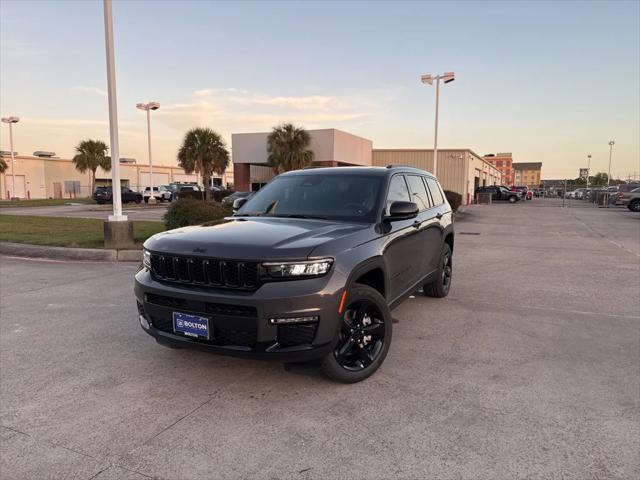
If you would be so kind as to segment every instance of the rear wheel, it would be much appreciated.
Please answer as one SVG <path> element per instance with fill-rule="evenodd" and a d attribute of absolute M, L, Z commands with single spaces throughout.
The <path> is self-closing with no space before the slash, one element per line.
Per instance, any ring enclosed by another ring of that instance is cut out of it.
<path fill-rule="evenodd" d="M 392 317 L 386 301 L 379 292 L 368 286 L 358 284 L 348 292 L 349 302 L 340 320 L 340 329 L 335 347 L 324 359 L 322 363 L 322 369 L 327 376 L 336 381 L 344 383 L 354 383 L 364 380 L 375 372 L 383 362 L 387 354 L 392 336 Z"/>
<path fill-rule="evenodd" d="M 640 199 L 635 199 L 628 204 L 628 209 L 633 212 L 640 212 Z"/>
<path fill-rule="evenodd" d="M 432 282 L 423 286 L 423 291 L 426 296 L 437 298 L 442 298 L 447 296 L 449 292 L 452 279 L 452 252 L 450 246 L 445 243 L 442 250 L 439 268 L 437 274 L 436 279 Z"/>

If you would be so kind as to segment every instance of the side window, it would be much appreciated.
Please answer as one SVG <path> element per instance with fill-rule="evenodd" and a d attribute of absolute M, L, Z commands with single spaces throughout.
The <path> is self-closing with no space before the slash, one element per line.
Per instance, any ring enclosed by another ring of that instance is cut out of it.
<path fill-rule="evenodd" d="M 440 187 L 436 181 L 430 177 L 426 177 L 425 179 L 431 193 L 433 200 L 435 206 L 439 205 L 444 203 L 444 198 Z"/>
<path fill-rule="evenodd" d="M 391 178 L 389 186 L 389 190 L 387 195 L 387 199 L 385 209 L 385 214 L 389 214 L 389 209 L 391 204 L 396 201 L 404 201 L 408 202 L 411 201 L 409 191 L 405 179 L 403 175 L 396 175 Z"/>
<path fill-rule="evenodd" d="M 421 177 L 416 175 L 410 175 L 406 177 L 411 190 L 411 198 L 413 202 L 417 204 L 420 211 L 426 210 L 431 207 L 431 200 L 424 184 Z"/>

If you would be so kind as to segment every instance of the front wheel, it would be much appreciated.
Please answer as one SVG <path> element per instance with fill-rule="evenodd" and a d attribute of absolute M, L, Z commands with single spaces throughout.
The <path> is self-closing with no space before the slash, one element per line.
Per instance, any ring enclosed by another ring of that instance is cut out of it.
<path fill-rule="evenodd" d="M 636 200 L 634 200 L 629 203 L 628 205 L 628 209 L 633 212 L 640 212 L 640 199 Z"/>
<path fill-rule="evenodd" d="M 436 279 L 432 282 L 423 286 L 423 291 L 426 296 L 438 298 L 442 298 L 447 296 L 450 289 L 452 278 L 452 252 L 448 243 L 443 244 L 439 267 L 437 272 Z"/>
<path fill-rule="evenodd" d="M 329 378 L 342 383 L 354 383 L 364 380 L 375 372 L 383 362 L 388 352 L 392 336 L 392 317 L 386 301 L 378 291 L 366 285 L 357 284 L 347 292 L 349 302 L 340 320 L 340 328 L 338 334 L 338 340 L 333 351 L 326 355 L 322 363 L 322 370 Z"/>
<path fill-rule="evenodd" d="M 517 200 L 518 199 L 514 196 L 510 196 L 508 201 L 510 202 L 508 203 L 515 203 Z"/>

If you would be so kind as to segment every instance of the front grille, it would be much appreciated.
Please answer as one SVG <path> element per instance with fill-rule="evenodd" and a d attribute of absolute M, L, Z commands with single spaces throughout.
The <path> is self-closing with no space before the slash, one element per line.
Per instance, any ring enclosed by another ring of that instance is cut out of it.
<path fill-rule="evenodd" d="M 224 288 L 254 290 L 259 286 L 258 264 L 254 262 L 244 262 L 169 255 L 151 254 L 151 273 L 158 280 Z"/>
<path fill-rule="evenodd" d="M 168 307 L 179 308 L 187 308 L 187 301 L 184 299 L 159 295 L 150 293 L 146 293 L 146 301 L 154 304 Z"/>
<path fill-rule="evenodd" d="M 277 342 L 282 347 L 287 347 L 307 344 L 311 344 L 316 334 L 318 323 L 312 323 L 308 324 L 278 325 L 277 336 Z"/>

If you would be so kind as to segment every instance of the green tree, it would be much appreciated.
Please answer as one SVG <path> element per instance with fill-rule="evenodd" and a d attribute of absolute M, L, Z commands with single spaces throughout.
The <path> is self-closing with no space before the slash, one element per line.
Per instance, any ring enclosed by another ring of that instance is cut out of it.
<path fill-rule="evenodd" d="M 72 160 L 77 170 L 82 173 L 89 171 L 91 172 L 91 194 L 94 190 L 95 184 L 95 173 L 99 166 L 106 171 L 110 171 L 111 167 L 111 158 L 107 156 L 108 146 L 103 142 L 99 140 L 83 140 L 75 147 L 76 153 Z"/>
<path fill-rule="evenodd" d="M 267 139 L 267 145 L 268 159 L 269 163 L 276 174 L 292 170 L 301 169 L 311 164 L 314 158 L 314 153 L 309 148 L 311 141 L 310 134 L 302 128 L 298 128 L 291 124 L 284 124 L 273 128 Z"/>
<path fill-rule="evenodd" d="M 208 128 L 194 128 L 187 132 L 178 153 L 178 164 L 189 174 L 196 172 L 201 174 L 205 190 L 205 198 L 209 201 L 211 193 L 209 188 L 211 176 L 214 172 L 219 175 L 223 174 L 227 167 L 229 162 L 229 153 L 221 136 L 214 131 Z"/>
<path fill-rule="evenodd" d="M 604 172 L 599 172 L 594 175 L 595 176 L 590 177 L 590 185 L 597 186 L 602 186 L 607 185 L 608 179 L 608 174 Z"/>
<path fill-rule="evenodd" d="M 7 170 L 8 166 L 6 162 L 3 158 L 0 158 L 0 173 L 4 173 Z"/>

